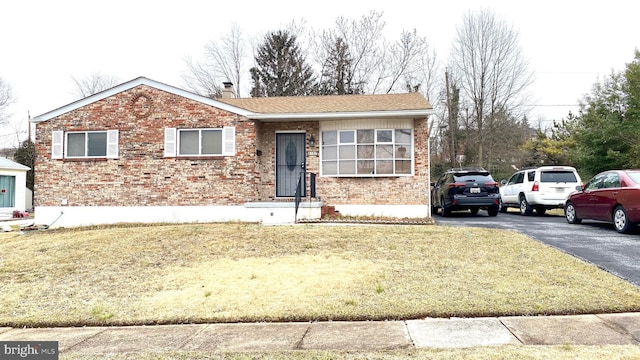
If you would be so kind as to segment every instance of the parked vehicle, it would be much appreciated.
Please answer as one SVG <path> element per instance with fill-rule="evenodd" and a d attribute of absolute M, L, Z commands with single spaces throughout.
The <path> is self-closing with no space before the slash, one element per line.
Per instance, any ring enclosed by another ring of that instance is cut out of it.
<path fill-rule="evenodd" d="M 452 211 L 465 210 L 470 210 L 471 214 L 476 214 L 481 209 L 487 210 L 489 216 L 497 216 L 499 208 L 499 196 L 498 183 L 494 180 L 489 172 L 481 168 L 460 168 L 446 171 L 433 186 L 431 193 L 432 214 L 436 214 L 441 209 L 441 216 L 449 216 Z"/>
<path fill-rule="evenodd" d="M 537 215 L 543 215 L 548 209 L 563 208 L 565 204 L 567 196 L 583 183 L 575 168 L 567 166 L 544 166 L 540 167 L 525 169 L 518 171 L 512 175 L 508 181 L 501 180 L 500 195 L 501 200 L 500 211 L 505 213 L 509 207 L 514 207 L 519 208 L 520 214 L 524 216 L 532 215 L 534 208 Z"/>
<path fill-rule="evenodd" d="M 580 224 L 583 219 L 597 220 L 612 223 L 616 231 L 629 234 L 640 221 L 640 169 L 634 170 L 613 170 L 602 172 L 593 177 L 585 186 L 578 187 L 568 198 L 565 205 L 565 218 L 569 224 Z"/>

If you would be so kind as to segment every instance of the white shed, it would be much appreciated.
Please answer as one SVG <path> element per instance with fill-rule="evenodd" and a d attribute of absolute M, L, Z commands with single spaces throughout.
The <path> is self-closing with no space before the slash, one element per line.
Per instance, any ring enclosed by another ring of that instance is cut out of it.
<path fill-rule="evenodd" d="M 0 157 L 0 213 L 3 215 L 8 215 L 12 216 L 14 210 L 23 211 L 27 210 L 27 199 L 26 172 L 31 169 L 24 165 L 17 163 L 6 158 Z"/>

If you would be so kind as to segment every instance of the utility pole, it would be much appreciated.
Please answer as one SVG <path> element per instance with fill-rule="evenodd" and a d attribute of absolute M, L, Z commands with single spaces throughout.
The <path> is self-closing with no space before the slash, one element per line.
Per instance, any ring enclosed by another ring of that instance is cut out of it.
<path fill-rule="evenodd" d="M 31 143 L 31 124 L 30 120 L 31 120 L 30 116 L 30 112 L 28 110 L 28 142 Z"/>
<path fill-rule="evenodd" d="M 454 140 L 455 134 L 454 124 L 453 113 L 451 106 L 449 79 L 448 71 L 446 69 L 445 73 L 446 91 L 446 101 L 448 117 L 448 123 L 450 139 L 449 148 L 449 152 L 450 158 L 451 168 L 454 168 L 456 159 L 455 146 Z"/>

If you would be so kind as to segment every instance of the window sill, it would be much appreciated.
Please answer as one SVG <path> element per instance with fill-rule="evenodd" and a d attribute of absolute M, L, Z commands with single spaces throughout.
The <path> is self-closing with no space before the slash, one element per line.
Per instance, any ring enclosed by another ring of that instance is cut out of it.
<path fill-rule="evenodd" d="M 188 160 L 192 161 L 197 160 L 222 160 L 226 157 L 225 156 L 219 155 L 215 156 L 178 156 L 173 159 L 180 160 Z"/>
<path fill-rule="evenodd" d="M 60 159 L 58 160 L 62 160 L 65 162 L 86 162 L 105 161 L 110 160 L 110 158 L 102 157 L 98 157 L 96 158 L 68 158 Z"/>

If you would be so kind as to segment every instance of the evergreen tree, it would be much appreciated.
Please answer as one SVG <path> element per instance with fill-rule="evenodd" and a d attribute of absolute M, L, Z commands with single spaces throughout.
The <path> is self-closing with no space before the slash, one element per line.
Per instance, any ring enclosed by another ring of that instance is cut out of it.
<path fill-rule="evenodd" d="M 323 95 L 333 95 L 360 94 L 364 91 L 354 83 L 354 78 L 352 66 L 352 57 L 347 43 L 341 38 L 337 38 L 333 47 L 329 53 L 329 56 L 324 63 L 322 71 L 322 79 L 319 84 L 318 94 Z"/>
<path fill-rule="evenodd" d="M 635 168 L 640 167 L 640 146 L 637 141 L 640 130 L 640 74 L 640 52 L 636 51 L 634 61 L 628 65 L 625 72 L 612 73 L 604 82 L 595 84 L 590 94 L 585 97 L 581 107 L 580 113 L 573 128 L 572 134 L 575 139 L 576 146 L 573 156 L 580 168 L 588 175 L 593 175 L 601 171 L 616 168 Z"/>
<path fill-rule="evenodd" d="M 253 97 L 269 96 L 296 96 L 313 95 L 315 88 L 314 75 L 310 66 L 306 64 L 305 59 L 296 41 L 296 37 L 285 31 L 280 30 L 269 34 L 265 37 L 264 42 L 258 49 L 256 59 L 257 66 L 251 69 L 253 86 L 251 93 Z"/>
<path fill-rule="evenodd" d="M 30 168 L 26 175 L 26 185 L 30 190 L 34 190 L 34 175 L 35 153 L 35 146 L 33 142 L 29 139 L 22 142 L 15 152 L 14 157 L 15 161 Z"/>

